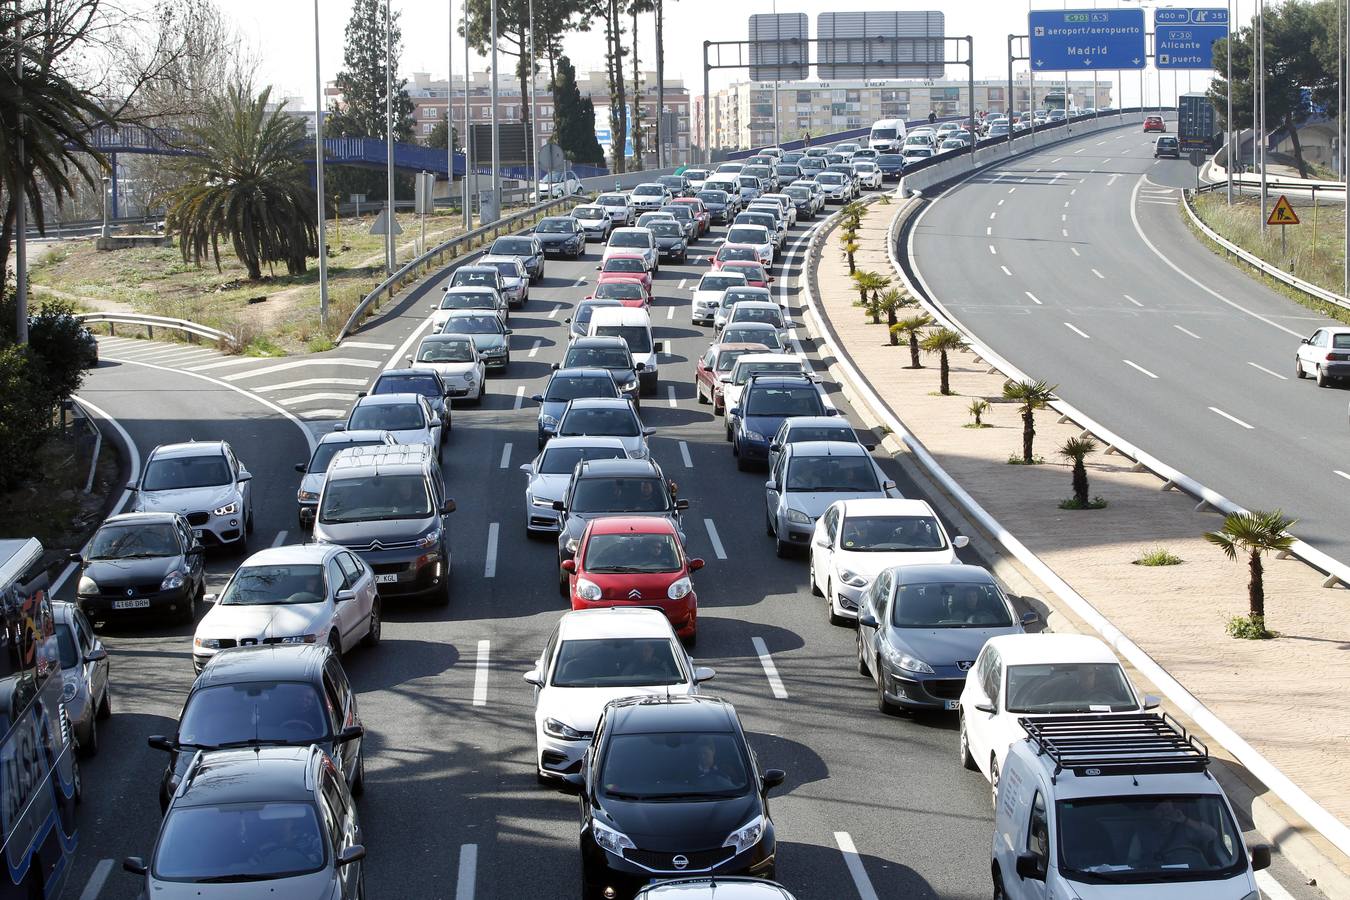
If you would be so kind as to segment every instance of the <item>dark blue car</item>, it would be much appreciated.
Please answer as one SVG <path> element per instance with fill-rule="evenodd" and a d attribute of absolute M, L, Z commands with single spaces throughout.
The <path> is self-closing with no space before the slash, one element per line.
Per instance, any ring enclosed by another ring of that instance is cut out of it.
<path fill-rule="evenodd" d="M 538 445 L 540 449 L 554 435 L 559 419 L 570 400 L 586 398 L 616 398 L 620 396 L 613 378 L 608 369 L 596 367 L 561 368 L 553 371 L 544 392 L 533 396 L 534 401 L 540 403 L 538 418 Z"/>
<path fill-rule="evenodd" d="M 749 469 L 751 462 L 767 462 L 770 443 L 785 419 L 798 416 L 837 416 L 837 410 L 826 405 L 820 389 L 814 379 L 804 375 L 752 375 L 742 394 L 739 406 L 726 411 L 731 423 L 733 450 L 739 470 Z"/>
<path fill-rule="evenodd" d="M 883 180 L 897 180 L 901 177 L 904 167 L 904 159 L 899 153 L 881 153 L 872 160 L 881 172 Z"/>

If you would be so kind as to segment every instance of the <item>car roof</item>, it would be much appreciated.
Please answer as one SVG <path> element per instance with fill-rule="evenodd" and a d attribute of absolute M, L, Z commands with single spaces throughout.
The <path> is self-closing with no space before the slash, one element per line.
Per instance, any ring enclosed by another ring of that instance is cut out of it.
<path fill-rule="evenodd" d="M 603 378 L 613 380 L 609 369 L 598 367 L 589 367 L 577 366 L 560 368 L 551 372 L 549 380 L 561 377 Z"/>
<path fill-rule="evenodd" d="M 159 445 L 152 451 L 151 456 L 155 458 L 186 458 L 219 455 L 224 455 L 225 442 L 215 440 L 211 441 L 192 441 Z"/>
<path fill-rule="evenodd" d="M 211 657 L 193 685 L 194 691 L 206 686 L 259 681 L 307 681 L 317 679 L 324 663 L 333 652 L 327 645 L 313 644 L 270 644 L 230 648 L 219 651 Z"/>
<path fill-rule="evenodd" d="M 580 464 L 584 477 L 618 477 L 661 476 L 660 467 L 653 460 L 622 457 L 622 458 L 583 460 Z"/>
<path fill-rule="evenodd" d="M 327 432 L 321 435 L 318 441 L 319 445 L 334 444 L 347 444 L 372 441 L 381 442 L 392 442 L 392 438 L 387 431 L 374 429 L 353 429 L 339 432 Z"/>
<path fill-rule="evenodd" d="M 360 406 L 416 404 L 420 395 L 413 393 L 392 393 L 388 394 L 369 394 L 364 397 L 359 397 L 352 410 Z"/>
<path fill-rule="evenodd" d="M 226 750 L 204 753 L 185 779 L 174 802 L 175 806 L 197 806 L 223 804 L 269 802 L 312 802 L 315 789 L 308 776 L 314 750 L 310 747 L 260 747 L 246 749 Z"/>
<path fill-rule="evenodd" d="M 748 364 L 760 362 L 802 362 L 801 357 L 790 353 L 770 353 L 760 352 L 742 356 L 737 360 L 737 364 Z M 765 328 L 771 329 L 774 327 L 763 323 L 745 323 L 742 325 L 738 324 L 737 328 L 747 327 L 753 324 L 757 324 Z"/>
<path fill-rule="evenodd" d="M 948 581 L 962 583 L 996 584 L 992 576 L 983 566 L 954 564 L 921 564 L 898 566 L 893 569 L 896 584 L 921 584 L 936 581 Z"/>
<path fill-rule="evenodd" d="M 752 331 L 766 331 L 777 332 L 777 327 L 766 322 L 752 321 L 747 321 L 743 322 L 735 322 L 733 327 L 737 330 L 743 332 L 747 330 Z M 748 303 L 757 301 L 744 301 Z"/>
<path fill-rule="evenodd" d="M 672 630 L 664 613 L 655 609 L 627 607 L 609 607 L 565 612 L 558 624 L 559 641 L 582 639 L 672 637 Z M 660 518 L 649 517 L 649 521 L 665 521 Z"/>
<path fill-rule="evenodd" d="M 731 733 L 736 731 L 736 713 L 731 704 L 719 698 L 707 696 L 661 697 L 632 697 L 613 701 L 606 707 L 609 734 L 657 733 L 690 731 L 695 732 L 722 732 Z"/>
<path fill-rule="evenodd" d="M 632 402 L 622 396 L 614 398 L 579 398 L 569 401 L 569 409 L 594 408 L 621 408 L 632 411 Z"/>
<path fill-rule="evenodd" d="M 758 350 L 763 348 L 761 344 L 745 342 L 718 342 L 713 345 L 717 354 L 733 350 Z M 750 355 L 758 355 L 754 354 L 744 353 L 740 358 Z"/>
<path fill-rule="evenodd" d="M 592 315 L 591 321 L 592 325 L 618 324 L 623 325 L 650 325 L 650 317 L 645 309 L 622 306 L 617 307 L 597 309 Z"/>
<path fill-rule="evenodd" d="M 737 303 L 733 308 L 733 315 L 735 310 L 748 309 L 752 310 L 759 309 L 771 309 L 777 312 L 782 312 L 781 308 L 777 303 L 770 300 L 744 300 Z"/>
<path fill-rule="evenodd" d="M 475 284 L 469 284 L 467 285 L 460 285 L 446 286 L 443 290 L 446 294 L 463 295 L 470 295 L 479 294 L 496 295 L 498 290 L 494 287 L 489 285 Z M 490 268 L 488 267 L 481 267 L 484 269 Z M 491 271 L 496 271 L 495 268 Z"/>
<path fill-rule="evenodd" d="M 124 513 L 109 517 L 100 524 L 100 528 L 111 525 L 158 524 L 169 524 L 175 522 L 179 517 L 178 513 L 168 511 L 164 512 L 134 512 Z"/>
<path fill-rule="evenodd" d="M 472 343 L 472 336 L 468 334 L 455 332 L 445 333 L 437 333 L 429 334 L 422 338 L 420 344 L 435 343 Z M 477 311 L 481 314 L 482 311 Z"/>
<path fill-rule="evenodd" d="M 407 472 L 418 472 L 433 459 L 432 449 L 423 443 L 395 444 L 346 448 L 339 451 L 330 464 L 328 474 L 330 478 L 341 477 L 350 470 L 368 470 L 373 468 L 377 474 L 391 474 L 398 471 Z M 366 477 L 367 471 L 357 471 L 354 477 Z"/>
<path fill-rule="evenodd" d="M 862 498 L 841 501 L 844 516 L 935 516 L 934 511 L 926 501 L 908 498 Z"/>
<path fill-rule="evenodd" d="M 1106 643 L 1091 634 L 1047 633 L 1006 635 L 993 638 L 988 642 L 992 648 L 997 650 L 1004 665 L 1071 663 L 1118 663 L 1119 661 Z"/>
<path fill-rule="evenodd" d="M 624 445 L 621 439 L 613 436 L 586 435 L 584 436 L 560 436 L 550 439 L 541 450 L 541 454 L 551 449 L 563 449 L 583 447 L 591 448 L 596 447 L 603 447 L 624 450 Z"/>
<path fill-rule="evenodd" d="M 458 309 L 448 311 L 447 322 L 458 318 L 483 317 L 497 319 L 497 314 L 491 310 L 487 309 Z"/>
<path fill-rule="evenodd" d="M 806 441 L 789 444 L 784 448 L 784 452 L 794 457 L 863 457 L 868 456 L 868 452 L 862 445 L 852 441 Z"/>
<path fill-rule="evenodd" d="M 375 383 L 389 377 L 410 377 L 414 376 L 423 378 L 428 377 L 438 377 L 436 372 L 433 370 L 422 368 L 402 367 L 404 368 L 387 369 L 377 375 Z"/>
<path fill-rule="evenodd" d="M 817 383 L 805 374 L 798 375 L 792 374 L 773 373 L 755 376 L 747 385 L 747 390 L 758 388 L 776 388 L 809 386 L 818 388 Z"/>
<path fill-rule="evenodd" d="M 668 519 L 661 516 L 608 516 L 594 519 L 588 524 L 592 534 L 675 534 L 675 525 Z"/>
<path fill-rule="evenodd" d="M 583 336 L 572 341 L 568 349 L 602 348 L 607 349 L 621 346 L 626 350 L 628 345 L 624 338 L 617 336 Z M 603 309 L 608 307 L 600 307 Z"/>
<path fill-rule="evenodd" d="M 480 263 L 482 264 L 502 262 L 519 263 L 519 258 L 513 255 L 486 255 L 480 258 Z"/>
<path fill-rule="evenodd" d="M 1318 330 L 1321 330 L 1333 334 L 1345 334 L 1350 333 L 1350 327 L 1327 326 L 1323 326 Z"/>
<path fill-rule="evenodd" d="M 310 543 L 285 545 L 266 548 L 251 554 L 239 567 L 253 566 L 311 564 L 320 564 L 329 557 L 342 549 L 336 545 L 316 542 Z"/>
<path fill-rule="evenodd" d="M 455 271 L 455 274 L 462 272 L 495 272 L 500 271 L 493 267 L 476 263 L 474 264 L 468 264 L 459 266 Z"/>

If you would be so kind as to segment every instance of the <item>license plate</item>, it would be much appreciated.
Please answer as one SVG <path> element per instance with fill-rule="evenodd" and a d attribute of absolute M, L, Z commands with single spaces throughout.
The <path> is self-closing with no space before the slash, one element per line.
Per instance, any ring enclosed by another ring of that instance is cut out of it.
<path fill-rule="evenodd" d="M 149 608 L 150 604 L 149 599 L 143 598 L 138 599 L 116 600 L 112 601 L 112 608 L 116 610 L 127 609 L 138 609 Z"/>
<path fill-rule="evenodd" d="M 946 700 L 944 703 L 944 709 L 950 711 L 956 711 L 959 707 L 959 701 L 955 700 Z"/>
<path fill-rule="evenodd" d="M 202 538 L 204 531 L 202 529 L 193 528 L 193 534 L 195 538 Z"/>
<path fill-rule="evenodd" d="M 398 579 L 397 574 L 375 574 L 375 583 L 396 583 Z"/>

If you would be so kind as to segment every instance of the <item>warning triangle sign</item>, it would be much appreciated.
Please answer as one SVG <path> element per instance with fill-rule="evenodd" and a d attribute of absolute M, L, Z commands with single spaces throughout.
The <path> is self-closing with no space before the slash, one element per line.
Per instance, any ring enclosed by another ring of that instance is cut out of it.
<path fill-rule="evenodd" d="M 1300 225 L 1300 220 L 1286 197 L 1281 195 L 1270 213 L 1267 221 L 1267 225 Z"/>
<path fill-rule="evenodd" d="M 386 235 L 388 227 L 388 209 L 386 207 L 381 209 L 369 230 L 369 234 L 374 235 Z M 396 217 L 393 223 L 395 235 L 401 234 L 403 230 Z"/>

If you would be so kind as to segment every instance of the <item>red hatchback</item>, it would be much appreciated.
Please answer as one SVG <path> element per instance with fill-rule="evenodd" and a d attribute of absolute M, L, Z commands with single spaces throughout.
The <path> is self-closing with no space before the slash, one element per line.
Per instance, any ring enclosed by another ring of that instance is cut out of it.
<path fill-rule="evenodd" d="M 672 204 L 689 205 L 693 211 L 697 223 L 696 237 L 702 237 L 708 230 L 710 226 L 710 215 L 702 201 L 694 197 L 686 197 L 673 199 Z"/>
<path fill-rule="evenodd" d="M 569 593 L 573 610 L 628 606 L 655 607 L 663 610 L 677 634 L 691 645 L 697 638 L 697 599 L 689 575 L 705 566 L 703 559 L 687 557 L 675 526 L 664 517 L 618 516 L 594 519 L 587 525 L 574 558 L 562 562 L 563 569 L 569 574 Z"/>
<path fill-rule="evenodd" d="M 774 279 L 766 273 L 762 265 L 757 262 L 737 260 L 725 262 L 720 270 L 730 272 L 738 272 L 744 275 L 749 286 L 767 288 Z"/>
<path fill-rule="evenodd" d="M 1166 132 L 1166 125 L 1162 116 L 1158 115 L 1147 115 L 1144 121 L 1143 128 L 1144 133 L 1151 132 Z"/>
<path fill-rule="evenodd" d="M 637 278 L 621 275 L 612 274 L 601 276 L 593 293 L 585 299 L 617 299 L 624 307 L 643 308 L 649 305 L 652 298 L 650 290 Z"/>

